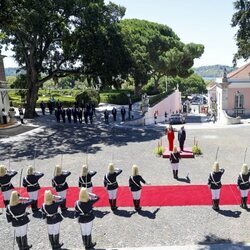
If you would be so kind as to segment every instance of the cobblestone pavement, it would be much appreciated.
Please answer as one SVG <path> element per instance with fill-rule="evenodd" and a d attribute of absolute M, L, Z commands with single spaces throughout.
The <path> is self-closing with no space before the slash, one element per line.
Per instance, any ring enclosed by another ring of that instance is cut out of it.
<path fill-rule="evenodd" d="M 50 186 L 55 164 L 60 164 L 63 154 L 63 168 L 71 171 L 72 175 L 68 179 L 69 186 L 76 186 L 82 164 L 88 161 L 89 168 L 98 171 L 97 175 L 93 179 L 94 185 L 101 186 L 109 162 L 113 160 L 115 166 L 123 169 L 123 173 L 119 176 L 119 186 L 127 185 L 132 164 L 137 164 L 144 179 L 154 185 L 189 185 L 185 182 L 173 180 L 168 160 L 156 157 L 153 152 L 161 138 L 163 145 L 167 145 L 163 127 L 159 125 L 143 128 L 136 128 L 121 126 L 104 125 L 99 122 L 92 126 L 80 125 L 57 124 L 47 116 L 31 122 L 39 127 L 20 135 L 0 139 L 0 162 L 8 166 L 10 153 L 10 164 L 11 168 L 19 171 L 29 165 L 35 163 L 36 170 L 44 172 L 46 176 L 39 181 L 42 186 Z M 160 249 L 231 249 L 250 249 L 245 243 L 250 243 L 249 231 L 250 227 L 249 213 L 238 206 L 221 206 L 221 211 L 218 213 L 212 210 L 210 206 L 178 206 L 174 207 L 144 207 L 140 214 L 134 212 L 132 208 L 121 208 L 116 214 L 112 213 L 108 207 L 95 209 L 96 213 L 93 230 L 93 237 L 97 244 L 96 249 L 110 249 L 144 247 L 151 249 L 155 247 L 165 247 Z M 217 147 L 219 147 L 218 160 L 221 166 L 226 169 L 223 179 L 224 184 L 235 183 L 243 161 L 245 149 L 249 146 L 250 127 L 248 125 L 223 127 L 206 127 L 187 124 L 187 135 L 186 146 L 192 146 L 195 137 L 202 149 L 203 155 L 194 159 L 184 159 L 180 166 L 180 177 L 185 177 L 188 172 L 192 184 L 206 184 L 208 176 L 215 158 Z M 76 219 L 72 219 L 72 213 L 61 223 L 61 237 L 66 249 L 83 249 L 79 228 Z M 31 220 L 28 233 L 30 243 L 34 245 L 32 249 L 49 249 L 47 233 L 45 222 L 39 218 L 35 218 L 30 215 Z M 13 239 L 13 231 L 11 225 L 7 224 L 4 213 L 0 217 L 0 241 L 4 249 L 12 249 Z M 13 183 L 17 188 L 19 185 L 19 176 L 14 178 Z M 246 161 L 250 166 L 250 151 L 246 157 Z"/>

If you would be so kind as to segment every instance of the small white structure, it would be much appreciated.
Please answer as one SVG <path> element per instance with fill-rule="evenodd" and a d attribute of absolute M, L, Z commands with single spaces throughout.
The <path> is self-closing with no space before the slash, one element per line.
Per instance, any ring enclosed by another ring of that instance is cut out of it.
<path fill-rule="evenodd" d="M 7 91 L 7 85 L 4 68 L 4 65 L 3 58 L 6 57 L 0 54 L 0 123 L 3 123 L 2 113 L 2 109 L 5 109 L 6 113 L 8 113 L 10 107 L 8 94 Z"/>

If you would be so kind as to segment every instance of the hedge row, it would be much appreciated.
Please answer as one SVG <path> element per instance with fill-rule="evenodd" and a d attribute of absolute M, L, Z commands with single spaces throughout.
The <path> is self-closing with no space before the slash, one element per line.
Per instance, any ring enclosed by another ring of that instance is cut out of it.
<path fill-rule="evenodd" d="M 53 96 L 55 100 L 55 101 L 60 100 L 60 101 L 64 107 L 72 107 L 75 101 L 75 98 L 80 91 L 78 90 L 51 90 L 50 92 L 47 90 L 40 90 L 39 93 L 39 98 L 36 105 L 37 107 L 41 107 L 40 106 L 41 101 L 48 102 L 51 96 Z M 100 99 L 95 96 L 93 97 L 99 101 L 103 103 L 108 103 L 120 105 L 128 105 L 129 101 L 128 93 L 129 95 L 130 93 L 130 97 L 133 103 L 139 101 L 140 101 L 140 97 L 138 98 L 135 97 L 132 90 L 107 90 L 109 91 L 104 91 L 99 94 Z M 22 103 L 20 96 L 16 93 L 12 93 L 9 95 L 11 103 L 16 107 L 17 107 L 24 104 Z M 155 103 L 161 99 L 162 99 L 165 94 L 161 94 L 150 98 L 150 104 Z M 87 91 L 90 96 L 94 95 L 91 91 Z"/>

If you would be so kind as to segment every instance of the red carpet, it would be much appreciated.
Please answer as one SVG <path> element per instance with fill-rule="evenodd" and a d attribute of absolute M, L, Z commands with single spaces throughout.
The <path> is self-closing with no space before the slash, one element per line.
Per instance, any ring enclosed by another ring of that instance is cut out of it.
<path fill-rule="evenodd" d="M 208 185 L 174 185 L 172 186 L 146 186 L 142 188 L 141 203 L 142 206 L 180 206 L 203 205 L 211 205 L 211 193 L 207 186 Z M 221 192 L 221 198 L 220 205 L 240 205 L 240 194 L 235 185 L 223 185 Z M 132 195 L 128 187 L 119 187 L 118 194 L 117 205 L 123 207 L 129 207 L 133 206 Z M 97 207 L 104 207 L 109 206 L 107 192 L 103 187 L 94 187 L 93 192 L 99 196 L 100 196 L 100 200 L 94 205 Z M 67 206 L 73 207 L 74 203 L 78 198 L 79 189 L 76 187 L 72 187 L 68 189 L 67 198 Z M 43 199 L 44 190 L 49 189 L 54 190 L 51 188 L 47 188 L 43 187 L 39 192 L 39 206 L 43 203 Z M 21 195 L 27 197 L 26 189 L 22 188 L 20 189 L 16 189 L 20 191 Z M 3 207 L 2 196 L 0 192 L 0 207 Z"/>
<path fill-rule="evenodd" d="M 179 154 L 182 156 L 180 157 L 185 158 L 194 158 L 194 154 L 192 152 L 192 148 L 187 147 L 183 149 L 185 150 Z M 168 147 L 166 147 L 164 152 L 163 154 L 163 158 L 169 158 L 170 156 L 170 152 Z M 178 147 L 178 151 L 180 152 L 180 150 Z"/>

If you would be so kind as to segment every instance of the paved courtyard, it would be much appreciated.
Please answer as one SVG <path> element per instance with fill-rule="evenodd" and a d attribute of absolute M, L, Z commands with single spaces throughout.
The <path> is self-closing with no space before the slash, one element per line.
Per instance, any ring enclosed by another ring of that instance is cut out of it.
<path fill-rule="evenodd" d="M 98 171 L 97 175 L 93 179 L 93 184 L 97 186 L 103 186 L 103 178 L 109 162 L 113 161 L 116 167 L 123 169 L 123 173 L 118 178 L 119 185 L 127 186 L 132 164 L 137 164 L 144 179 L 154 185 L 188 185 L 187 183 L 173 179 L 168 160 L 157 157 L 152 153 L 161 138 L 164 145 L 167 145 L 163 126 L 137 127 L 106 125 L 98 123 L 92 126 L 67 124 L 57 124 L 47 116 L 38 118 L 34 123 L 37 127 L 25 133 L 0 139 L 0 158 L 1 164 L 9 164 L 9 151 L 11 168 L 19 171 L 31 164 L 36 166 L 36 170 L 44 172 L 45 176 L 40 181 L 41 186 L 50 186 L 54 166 L 61 163 L 61 155 L 63 155 L 63 168 L 73 172 L 68 179 L 69 186 L 76 186 L 81 169 L 82 164 L 88 161 L 89 168 Z M 97 242 L 96 249 L 109 249 L 147 247 L 146 249 L 249 249 L 250 237 L 249 232 L 250 226 L 249 213 L 238 206 L 221 206 L 221 212 L 214 212 L 210 206 L 177 206 L 173 207 L 144 207 L 140 214 L 134 212 L 133 207 L 121 208 L 115 215 L 111 212 L 109 207 L 95 208 L 96 214 L 93 230 L 93 239 Z M 225 127 L 209 124 L 194 124 L 186 124 L 187 135 L 186 146 L 193 146 L 194 136 L 201 148 L 203 155 L 194 159 L 184 159 L 180 166 L 179 176 L 184 178 L 188 172 L 192 184 L 206 184 L 209 172 L 214 161 L 217 147 L 219 147 L 218 162 L 226 171 L 222 180 L 225 185 L 235 183 L 243 161 L 245 148 L 249 147 L 249 152 L 246 157 L 246 161 L 250 166 L 250 125 L 246 124 Z M 83 249 L 78 222 L 69 215 L 61 224 L 61 238 L 64 243 L 64 249 Z M 35 218 L 30 215 L 31 221 L 28 232 L 29 242 L 34 245 L 32 249 L 50 249 L 45 221 L 40 218 Z M 12 249 L 13 241 L 13 229 L 6 221 L 5 215 L 0 216 L 0 240 L 2 249 Z M 19 185 L 19 175 L 13 179 L 13 183 L 17 188 Z M 15 243 L 14 249 L 18 249 Z"/>

